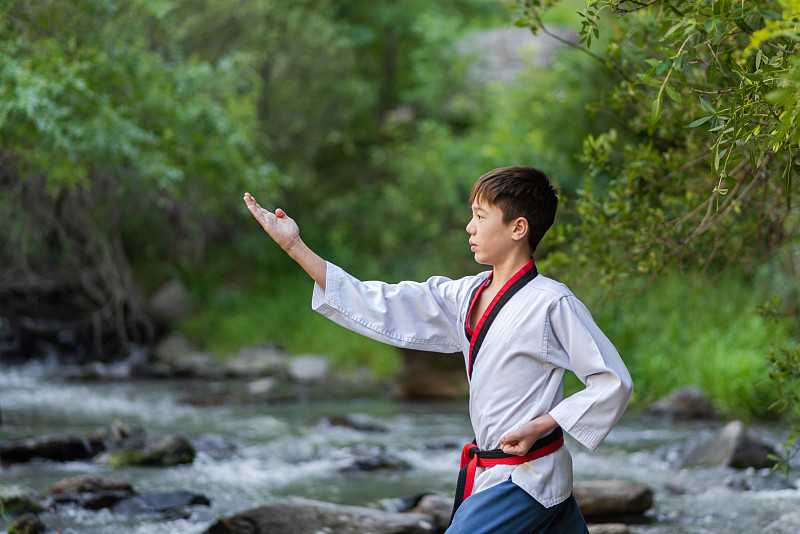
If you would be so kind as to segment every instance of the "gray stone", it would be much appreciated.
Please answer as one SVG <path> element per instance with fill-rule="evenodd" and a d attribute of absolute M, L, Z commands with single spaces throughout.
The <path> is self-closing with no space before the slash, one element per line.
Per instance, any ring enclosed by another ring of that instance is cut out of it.
<path fill-rule="evenodd" d="M 48 489 L 47 493 L 54 496 L 66 495 L 80 493 L 94 493 L 102 491 L 120 491 L 133 492 L 133 487 L 128 481 L 112 479 L 101 475 L 81 474 L 57 482 Z"/>
<path fill-rule="evenodd" d="M 724 426 L 711 440 L 692 449 L 685 457 L 682 463 L 682 467 L 707 467 L 726 466 L 736 468 L 745 468 L 750 467 L 761 468 L 772 467 L 775 463 L 767 457 L 768 455 L 775 452 L 775 447 L 753 438 L 748 428 L 740 421 L 733 421 Z"/>
<path fill-rule="evenodd" d="M 448 528 L 453 506 L 453 500 L 437 495 L 430 494 L 423 496 L 415 506 L 408 511 L 412 513 L 418 513 L 427 515 L 431 517 L 434 523 L 441 533 Z"/>
<path fill-rule="evenodd" d="M 674 391 L 667 396 L 651 405 L 646 411 L 646 416 L 673 421 L 708 420 L 718 419 L 719 413 L 702 390 L 696 386 L 687 386 Z"/>
<path fill-rule="evenodd" d="M 627 525 L 620 523 L 607 523 L 603 524 L 592 524 L 588 525 L 589 534 L 630 534 L 630 531 Z"/>
<path fill-rule="evenodd" d="M 166 364 L 170 364 L 184 356 L 188 355 L 194 352 L 194 348 L 185 336 L 178 334 L 171 334 L 158 341 L 153 348 L 152 353 L 152 357 L 157 361 Z"/>
<path fill-rule="evenodd" d="M 187 491 L 169 491 L 146 494 L 134 495 L 121 500 L 113 506 L 112 510 L 116 513 L 128 515 L 151 514 L 174 514 L 174 512 L 182 510 L 187 507 L 196 505 L 209 506 L 211 501 L 203 495 Z"/>
<path fill-rule="evenodd" d="M 159 288 L 150 298 L 147 307 L 148 314 L 155 324 L 164 328 L 168 328 L 187 316 L 191 310 L 191 305 L 188 293 L 184 286 L 178 280 L 171 280 Z"/>
<path fill-rule="evenodd" d="M 584 517 L 588 520 L 613 517 L 621 517 L 641 515 L 653 505 L 653 491 L 647 486 L 643 484 L 629 481 L 615 480 L 605 481 L 585 481 L 575 484 L 573 494 Z"/>
<path fill-rule="evenodd" d="M 205 534 L 317 534 L 321 533 L 340 534 L 436 534 L 441 533 L 428 515 L 413 513 L 396 513 L 362 507 L 350 506 L 297 498 L 279 501 L 226 518 L 221 519 L 207 530 Z"/>
<path fill-rule="evenodd" d="M 5 440 L 0 443 L 0 457 L 4 463 L 18 463 L 27 462 L 35 458 L 46 459 L 56 461 L 68 461 L 89 459 L 96 455 L 101 449 L 96 447 L 85 438 L 65 435 L 46 435 L 43 436 Z"/>
<path fill-rule="evenodd" d="M 332 426 L 346 427 L 365 432 L 383 433 L 388 431 L 386 424 L 372 417 L 365 414 L 349 414 L 345 416 L 331 416 L 324 418 L 324 422 Z"/>
<path fill-rule="evenodd" d="M 270 377 L 266 377 L 261 379 L 252 381 L 247 384 L 246 388 L 248 393 L 254 395 L 264 395 L 268 393 L 275 387 L 277 383 L 276 379 Z"/>
<path fill-rule="evenodd" d="M 327 358 L 321 355 L 314 355 L 310 354 L 293 357 L 288 362 L 288 372 L 291 379 L 298 382 L 307 383 L 319 382 L 323 380 L 327 377 L 329 369 Z"/>
<path fill-rule="evenodd" d="M 349 452 L 352 454 L 352 459 L 349 465 L 340 469 L 343 472 L 357 472 L 383 470 L 388 470 L 403 471 L 411 469 L 410 465 L 395 454 L 389 451 L 385 447 L 378 445 L 372 445 L 362 444 L 351 448 Z"/>
<path fill-rule="evenodd" d="M 287 355 L 276 346 L 271 344 L 257 346 L 246 347 L 232 356 L 225 366 L 227 376 L 245 378 L 255 378 L 267 376 L 286 376 Z"/>

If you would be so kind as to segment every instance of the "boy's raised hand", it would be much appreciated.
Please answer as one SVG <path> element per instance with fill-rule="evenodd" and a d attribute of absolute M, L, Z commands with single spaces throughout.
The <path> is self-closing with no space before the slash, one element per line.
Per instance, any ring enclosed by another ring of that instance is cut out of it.
<path fill-rule="evenodd" d="M 300 237 L 298 225 L 280 207 L 273 213 L 261 207 L 249 193 L 245 193 L 244 200 L 249 210 L 254 217 L 277 244 L 281 246 L 312 278 L 318 284 L 324 289 L 326 282 L 327 265 L 325 261 L 306 246 Z"/>
<path fill-rule="evenodd" d="M 253 196 L 245 192 L 244 200 L 250 212 L 277 244 L 287 251 L 299 241 L 299 229 L 297 224 L 282 209 L 277 208 L 274 213 L 267 210 L 261 207 Z"/>

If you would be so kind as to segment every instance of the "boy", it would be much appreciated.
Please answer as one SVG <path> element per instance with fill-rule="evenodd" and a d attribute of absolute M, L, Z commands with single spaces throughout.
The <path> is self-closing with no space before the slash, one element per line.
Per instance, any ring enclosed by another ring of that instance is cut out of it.
<path fill-rule="evenodd" d="M 594 322 L 585 306 L 562 284 L 537 274 L 532 252 L 554 221 L 558 200 L 545 174 L 531 167 L 504 167 L 489 172 L 478 180 L 471 191 L 472 218 L 466 228 L 476 262 L 490 266 L 493 270 L 456 280 L 433 276 L 424 283 L 406 282 L 395 284 L 359 281 L 313 253 L 300 239 L 298 227 L 281 208 L 272 213 L 260 207 L 248 193 L 244 198 L 249 210 L 273 239 L 315 279 L 312 308 L 352 331 L 395 346 L 442 352 L 463 351 L 470 389 L 469 410 L 476 441 L 464 448 L 453 516 L 446 534 L 519 533 L 587 533 L 587 526 L 572 496 L 572 458 L 563 443 L 562 429 L 593 451 L 623 414 L 632 394 L 632 380 L 616 350 Z M 564 400 L 562 380 L 565 369 L 572 370 L 587 387 Z"/>

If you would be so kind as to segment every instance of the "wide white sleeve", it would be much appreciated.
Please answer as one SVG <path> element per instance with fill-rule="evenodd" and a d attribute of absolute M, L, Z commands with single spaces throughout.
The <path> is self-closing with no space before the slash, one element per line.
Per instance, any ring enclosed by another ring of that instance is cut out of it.
<path fill-rule="evenodd" d="M 632 379 L 615 347 L 595 323 L 586 307 L 573 295 L 558 298 L 549 315 L 550 331 L 548 353 L 553 359 L 552 363 L 573 371 L 586 387 L 561 401 L 549 413 L 564 430 L 590 450 L 596 449 L 620 418 L 631 399 L 633 388 Z"/>
<path fill-rule="evenodd" d="M 403 282 L 395 284 L 373 281 L 363 282 L 353 277 L 334 264 L 328 263 L 325 289 L 315 283 L 312 299 L 312 309 L 350 330 L 381 342 L 400 347 L 429 351 L 450 353 L 460 351 L 458 311 L 458 287 L 464 284 L 442 277 L 433 277 L 424 282 Z"/>

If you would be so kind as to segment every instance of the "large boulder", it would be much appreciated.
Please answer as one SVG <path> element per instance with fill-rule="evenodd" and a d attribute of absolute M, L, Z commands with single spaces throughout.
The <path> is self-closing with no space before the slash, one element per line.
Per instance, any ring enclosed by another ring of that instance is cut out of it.
<path fill-rule="evenodd" d="M 415 399 L 450 399 L 468 396 L 468 385 L 462 353 L 441 354 L 409 349 L 402 349 L 402 367 L 397 379 L 394 393 L 398 398 Z"/>
<path fill-rule="evenodd" d="M 682 462 L 682 467 L 707 467 L 726 466 L 736 468 L 745 468 L 750 467 L 761 468 L 772 467 L 775 463 L 767 456 L 775 452 L 775 446 L 766 443 L 755 438 L 742 421 L 732 421 L 726 425 L 707 442 L 699 445 L 691 450 L 684 458 Z"/>
<path fill-rule="evenodd" d="M 441 532 L 428 515 L 413 513 L 397 513 L 362 507 L 335 504 L 299 498 L 293 498 L 279 501 L 226 518 L 221 519 L 209 528 L 205 534 L 315 534 L 323 532 L 341 534 L 437 534 Z"/>
<path fill-rule="evenodd" d="M 177 280 L 171 280 L 166 283 L 156 290 L 147 303 L 147 311 L 149 316 L 154 323 L 163 329 L 167 329 L 174 325 L 187 316 L 191 310 L 191 304 L 188 292 L 184 286 Z"/>
<path fill-rule="evenodd" d="M 600 520 L 612 518 L 622 518 L 641 515 L 653 505 L 653 491 L 646 485 L 635 482 L 616 480 L 608 480 L 606 481 L 585 481 L 575 484 L 573 493 L 581 512 L 587 520 Z"/>
<path fill-rule="evenodd" d="M 651 405 L 645 412 L 648 417 L 671 421 L 696 421 L 715 420 L 719 418 L 719 413 L 704 392 L 698 386 L 687 386 L 674 391 L 667 396 Z"/>

